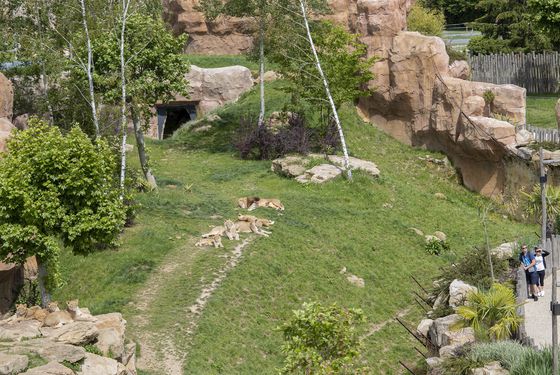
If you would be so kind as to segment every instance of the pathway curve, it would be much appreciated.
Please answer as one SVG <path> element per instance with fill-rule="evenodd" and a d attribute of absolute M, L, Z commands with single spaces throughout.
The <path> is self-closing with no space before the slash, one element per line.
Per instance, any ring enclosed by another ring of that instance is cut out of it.
<path fill-rule="evenodd" d="M 137 363 L 139 369 L 146 370 L 151 374 L 179 375 L 183 374 L 183 369 L 189 347 L 201 317 L 208 301 L 227 276 L 232 269 L 236 267 L 242 256 L 245 249 L 255 237 L 250 236 L 234 247 L 226 256 L 226 262 L 217 270 L 208 277 L 210 282 L 202 286 L 198 296 L 192 305 L 185 308 L 184 315 L 179 319 L 181 326 L 185 330 L 187 341 L 187 347 L 175 343 L 173 338 L 167 331 L 151 329 L 149 313 L 158 302 L 157 297 L 171 281 L 185 273 L 189 273 L 195 260 L 204 250 L 190 244 L 169 254 L 158 269 L 154 272 L 146 283 L 144 288 L 138 293 L 135 299 L 135 313 L 130 320 L 133 339 L 140 345 L 140 354 Z"/>
<path fill-rule="evenodd" d="M 527 336 L 533 339 L 534 344 L 539 347 L 552 346 L 552 338 L 551 327 L 552 317 L 550 309 L 552 284 L 552 278 L 549 274 L 545 279 L 545 297 L 539 297 L 539 300 L 536 302 L 529 298 L 524 306 L 525 329 Z"/>

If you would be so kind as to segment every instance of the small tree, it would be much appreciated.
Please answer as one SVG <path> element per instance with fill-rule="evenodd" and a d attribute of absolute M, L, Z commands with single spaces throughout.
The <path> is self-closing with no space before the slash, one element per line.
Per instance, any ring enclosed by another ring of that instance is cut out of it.
<path fill-rule="evenodd" d="M 537 23 L 557 46 L 560 41 L 560 0 L 529 0 L 528 2 L 529 8 L 533 15 L 535 20 Z"/>
<path fill-rule="evenodd" d="M 436 9 L 432 9 L 432 10 L 424 8 L 420 3 L 416 3 L 411 8 L 407 18 L 408 31 L 416 31 L 428 36 L 441 36 L 445 26 L 445 17 L 442 12 Z"/>
<path fill-rule="evenodd" d="M 467 296 L 467 302 L 465 306 L 458 306 L 457 311 L 462 319 L 456 328 L 469 326 L 473 328 L 478 337 L 485 339 L 500 340 L 509 338 L 517 331 L 522 319 L 517 313 L 517 309 L 516 298 L 513 290 L 501 284 L 495 283 L 487 292 L 482 291 L 472 292 Z"/>
<path fill-rule="evenodd" d="M 285 344 L 283 345 L 282 350 L 286 356 L 285 366 L 280 372 L 284 374 L 297 373 L 302 371 L 306 374 L 363 374 L 370 373 L 368 368 L 357 364 L 360 354 L 361 344 L 357 329 L 359 325 L 365 323 L 365 317 L 361 309 L 347 309 L 339 307 L 335 304 L 325 307 L 318 303 L 304 303 L 302 309 L 294 311 L 294 316 L 290 322 L 286 323 L 280 328 L 284 335 Z"/>
<path fill-rule="evenodd" d="M 122 96 L 122 63 L 120 51 L 124 51 L 126 90 L 126 99 L 134 127 L 141 167 L 145 177 L 152 187 L 156 187 L 156 182 L 148 162 L 143 133 L 151 115 L 151 111 L 158 101 L 166 102 L 174 98 L 176 94 L 187 95 L 188 83 L 184 77 L 190 67 L 181 54 L 186 40 L 186 36 L 174 37 L 161 20 L 142 14 L 135 14 L 125 19 L 126 27 L 124 31 L 124 47 L 121 43 L 121 36 L 111 32 L 101 34 L 95 41 L 93 49 L 95 66 L 95 77 L 96 85 L 107 102 L 116 104 L 121 102 Z M 144 120 L 144 126 L 140 123 Z"/>
<path fill-rule="evenodd" d="M 100 246 L 112 245 L 124 226 L 125 210 L 119 196 L 118 184 L 113 183 L 116 170 L 115 157 L 104 140 L 91 141 L 77 126 L 64 136 L 57 127 L 49 126 L 43 121 L 33 118 L 29 120 L 30 129 L 22 132 L 16 131 L 8 144 L 9 152 L 0 156 L 0 261 L 23 264 L 29 256 L 36 256 L 39 267 L 39 280 L 42 296 L 42 303 L 46 304 L 50 298 L 47 290 L 56 286 L 58 278 L 58 258 L 62 246 L 70 248 L 76 254 L 85 255 L 94 251 Z"/>

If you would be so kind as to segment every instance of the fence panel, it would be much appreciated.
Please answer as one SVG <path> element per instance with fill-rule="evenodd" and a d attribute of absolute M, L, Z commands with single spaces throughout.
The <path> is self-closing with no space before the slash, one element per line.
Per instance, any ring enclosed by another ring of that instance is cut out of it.
<path fill-rule="evenodd" d="M 560 133 L 557 129 L 553 129 L 541 128 L 535 127 L 528 124 L 525 129 L 530 132 L 533 136 L 536 142 L 552 142 L 560 145 Z"/>
<path fill-rule="evenodd" d="M 472 80 L 477 81 L 499 84 L 514 84 L 526 88 L 529 94 L 547 94 L 560 92 L 560 54 L 557 52 L 546 52 L 538 54 L 533 53 L 476 55 L 469 56 L 469 62 L 472 69 Z"/>

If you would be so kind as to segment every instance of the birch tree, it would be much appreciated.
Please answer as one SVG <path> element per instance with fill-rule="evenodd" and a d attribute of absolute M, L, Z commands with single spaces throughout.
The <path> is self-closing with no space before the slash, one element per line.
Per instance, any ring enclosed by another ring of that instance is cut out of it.
<path fill-rule="evenodd" d="M 144 131 L 148 124 L 152 109 L 158 101 L 166 102 L 174 98 L 176 94 L 187 95 L 187 82 L 184 75 L 188 72 L 188 65 L 182 54 L 186 36 L 174 37 L 159 18 L 155 19 L 147 15 L 139 13 L 123 19 L 127 25 L 120 25 L 121 35 L 110 32 L 100 34 L 94 45 L 95 77 L 104 99 L 109 103 L 121 103 L 121 117 L 123 108 L 129 112 L 133 125 L 141 168 L 148 183 L 153 188 L 158 187 L 150 166 L 144 140 Z M 126 121 L 126 116 L 122 116 L 122 121 Z M 126 99 L 123 107 L 123 94 Z"/>
<path fill-rule="evenodd" d="M 122 0 L 121 32 L 120 35 L 120 59 L 121 81 L 121 129 L 122 133 L 121 150 L 120 183 L 121 192 L 120 199 L 124 199 L 125 180 L 126 170 L 126 149 L 128 121 L 127 120 L 127 102 L 126 79 L 125 43 L 125 37 L 128 12 L 130 4 L 130 0 Z"/>
<path fill-rule="evenodd" d="M 93 123 L 95 130 L 97 139 L 100 135 L 99 124 L 97 114 L 97 110 L 94 86 L 93 75 L 93 55 L 91 41 L 88 24 L 86 7 L 85 0 L 79 0 L 81 8 L 82 21 L 87 51 L 87 62 L 84 67 L 86 70 L 88 80 L 90 103 L 92 114 Z"/>
<path fill-rule="evenodd" d="M 293 2 L 290 7 L 284 7 L 285 14 L 283 22 L 279 22 L 270 30 L 267 40 L 268 47 L 267 52 L 268 58 L 279 66 L 280 72 L 291 84 L 290 89 L 298 97 L 319 107 L 326 106 L 330 117 L 336 126 L 344 157 L 344 163 L 348 179 L 352 178 L 349 163 L 348 149 L 338 111 L 342 104 L 355 101 L 360 97 L 371 95 L 372 91 L 367 85 L 374 77 L 370 70 L 376 58 L 367 58 L 367 47 L 360 42 L 357 35 L 348 33 L 341 27 L 326 21 L 309 20 L 309 9 L 304 0 L 297 0 L 297 6 Z"/>

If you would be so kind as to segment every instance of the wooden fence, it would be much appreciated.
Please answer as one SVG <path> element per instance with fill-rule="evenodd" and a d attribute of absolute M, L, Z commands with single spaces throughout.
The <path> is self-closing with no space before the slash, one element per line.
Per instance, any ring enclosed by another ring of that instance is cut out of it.
<path fill-rule="evenodd" d="M 536 142 L 548 142 L 560 144 L 560 132 L 556 129 L 540 128 L 529 125 L 527 125 L 525 129 L 532 133 L 534 138 Z"/>
<path fill-rule="evenodd" d="M 534 53 L 475 55 L 469 57 L 469 62 L 472 69 L 472 80 L 477 81 L 499 84 L 514 84 L 526 88 L 529 94 L 543 94 L 556 93 L 560 91 L 560 56 L 558 52 L 547 52 L 538 54 Z"/>

